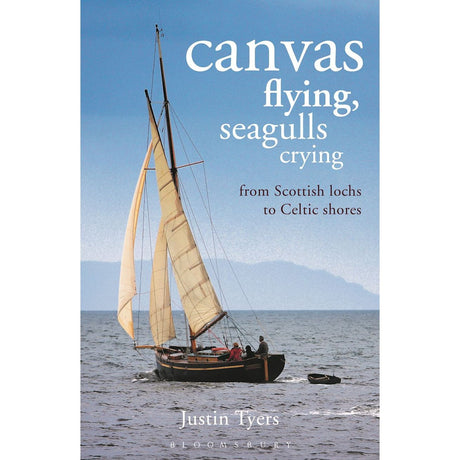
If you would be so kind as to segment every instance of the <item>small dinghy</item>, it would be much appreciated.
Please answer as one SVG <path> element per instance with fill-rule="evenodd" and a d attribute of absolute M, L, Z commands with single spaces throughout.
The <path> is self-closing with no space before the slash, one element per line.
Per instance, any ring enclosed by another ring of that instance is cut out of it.
<path fill-rule="evenodd" d="M 339 377 L 322 374 L 318 374 L 314 373 L 312 374 L 308 374 L 308 379 L 310 383 L 315 384 L 336 384 L 341 382 L 341 380 Z"/>

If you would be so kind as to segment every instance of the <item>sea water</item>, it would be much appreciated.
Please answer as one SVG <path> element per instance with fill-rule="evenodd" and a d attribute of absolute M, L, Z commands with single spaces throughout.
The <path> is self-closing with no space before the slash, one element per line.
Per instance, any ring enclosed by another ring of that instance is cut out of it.
<path fill-rule="evenodd" d="M 285 353 L 286 363 L 284 371 L 274 383 L 192 383 L 160 381 L 155 377 L 153 351 L 135 352 L 130 339 L 117 323 L 116 312 L 82 312 L 81 353 L 81 458 L 86 459 L 223 459 L 355 459 L 360 458 L 377 459 L 379 451 L 379 312 L 373 311 L 234 311 L 231 317 L 251 336 L 247 341 L 253 345 L 260 332 L 267 336 L 271 352 Z M 306 380 L 309 373 L 333 374 L 343 379 L 339 385 L 313 385 Z M 179 312 L 174 312 L 177 333 L 182 333 L 186 326 Z M 140 312 L 134 320 L 140 324 L 147 320 L 147 312 Z M 203 339 L 220 345 L 209 332 Z M 147 343 L 148 335 L 146 331 L 142 343 Z"/>

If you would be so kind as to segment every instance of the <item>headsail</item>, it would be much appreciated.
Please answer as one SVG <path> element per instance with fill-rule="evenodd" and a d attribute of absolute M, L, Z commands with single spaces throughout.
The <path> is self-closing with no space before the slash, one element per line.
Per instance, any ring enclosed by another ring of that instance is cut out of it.
<path fill-rule="evenodd" d="M 225 314 L 221 307 L 210 280 L 186 218 L 165 154 L 151 108 L 149 106 L 149 112 L 155 163 L 157 182 L 167 244 L 176 282 L 184 310 L 188 320 L 192 336 L 196 336 L 205 331 L 207 327 Z"/>
<path fill-rule="evenodd" d="M 167 247 L 163 221 L 161 219 L 158 233 L 153 261 L 150 294 L 150 323 L 152 335 L 156 345 L 160 345 L 175 337 L 175 330 L 172 316 L 168 274 L 167 257 Z"/>
<path fill-rule="evenodd" d="M 127 224 L 125 235 L 123 251 L 121 262 L 119 289 L 118 316 L 118 321 L 132 339 L 134 339 L 134 331 L 132 313 L 132 299 L 136 293 L 135 267 L 134 264 L 134 247 L 139 210 L 143 191 L 145 183 L 146 169 L 149 163 L 153 147 L 153 142 L 150 142 L 140 173 L 133 198 Z"/>

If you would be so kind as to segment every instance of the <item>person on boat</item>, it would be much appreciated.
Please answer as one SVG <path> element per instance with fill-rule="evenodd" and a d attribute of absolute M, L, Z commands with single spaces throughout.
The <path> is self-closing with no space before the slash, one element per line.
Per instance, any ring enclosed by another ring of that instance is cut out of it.
<path fill-rule="evenodd" d="M 259 340 L 259 345 L 258 350 L 254 353 L 257 355 L 259 355 L 263 357 L 268 355 L 268 344 L 264 341 L 264 337 L 260 335 Z"/>
<path fill-rule="evenodd" d="M 249 344 L 245 348 L 245 352 L 244 357 L 247 359 L 251 358 L 255 356 L 255 354 L 252 350 Z"/>
<path fill-rule="evenodd" d="M 229 359 L 227 360 L 232 361 L 241 361 L 242 359 L 241 354 L 242 356 L 242 350 L 239 346 L 237 342 L 236 341 L 233 345 L 233 347 L 230 352 Z"/>

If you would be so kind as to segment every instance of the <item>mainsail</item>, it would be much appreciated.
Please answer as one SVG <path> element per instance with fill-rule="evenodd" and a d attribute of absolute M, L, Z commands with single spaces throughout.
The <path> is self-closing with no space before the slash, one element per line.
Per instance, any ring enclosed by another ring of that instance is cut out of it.
<path fill-rule="evenodd" d="M 152 270 L 150 304 L 150 322 L 152 334 L 156 345 L 160 345 L 175 337 L 175 333 L 171 310 L 167 265 L 167 252 L 169 254 L 177 286 L 185 313 L 187 317 L 192 337 L 196 337 L 225 314 L 222 309 L 209 278 L 182 207 L 181 201 L 168 165 L 153 113 L 149 110 L 152 136 L 142 167 L 136 187 L 128 219 L 121 262 L 118 311 L 118 320 L 130 337 L 134 339 L 134 331 L 132 313 L 132 298 L 137 294 L 134 261 L 134 247 L 139 210 L 145 183 L 145 178 L 152 151 L 154 152 L 155 166 L 162 216 L 158 233 Z"/>
<path fill-rule="evenodd" d="M 209 278 L 182 207 L 179 195 L 166 159 L 156 123 L 150 105 L 149 112 L 157 182 L 165 234 L 170 258 L 177 286 L 181 299 L 183 308 L 187 317 L 192 337 L 196 337 L 217 320 L 225 314 L 222 309 Z"/>
<path fill-rule="evenodd" d="M 134 246 L 140 205 L 145 182 L 146 172 L 150 159 L 153 147 L 153 140 L 149 145 L 140 173 L 133 198 L 127 224 L 125 235 L 124 244 L 121 262 L 119 289 L 118 316 L 118 321 L 132 339 L 134 339 L 134 331 L 132 313 L 132 299 L 136 294 L 136 285 L 134 259 Z"/>

